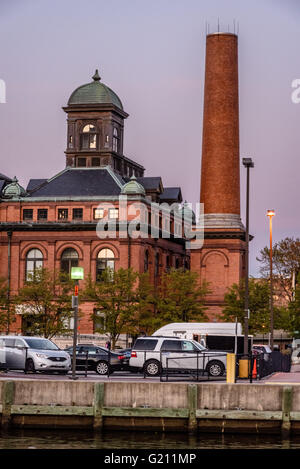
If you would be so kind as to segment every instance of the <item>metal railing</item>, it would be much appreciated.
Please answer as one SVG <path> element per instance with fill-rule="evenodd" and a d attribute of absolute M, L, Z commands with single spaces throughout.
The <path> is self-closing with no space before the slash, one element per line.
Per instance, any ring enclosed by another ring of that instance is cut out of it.
<path fill-rule="evenodd" d="M 217 354 L 210 352 L 191 352 L 194 354 L 196 353 L 196 357 L 191 357 L 185 356 L 176 358 L 170 357 L 166 358 L 166 369 L 165 371 L 166 381 L 169 381 L 169 376 L 178 376 L 179 374 L 183 375 L 183 374 L 191 376 L 198 381 L 201 376 L 201 381 L 206 380 L 208 381 L 217 379 L 218 380 L 226 379 L 226 364 L 222 360 L 224 357 L 226 362 L 227 353 L 223 353 L 221 352 Z M 183 367 L 183 369 L 174 369 L 171 364 L 169 368 L 169 364 L 178 359 L 183 360 L 187 359 L 191 360 L 192 358 L 196 358 L 196 368 L 192 367 Z M 219 362 L 224 369 L 220 374 L 215 376 L 210 373 L 208 369 L 209 363 L 214 361 Z"/>
<path fill-rule="evenodd" d="M 253 354 L 251 353 L 247 355 L 242 354 L 240 355 L 236 355 L 236 379 L 242 379 L 239 372 L 240 370 L 240 360 L 248 360 L 248 372 L 246 378 L 250 380 L 250 384 L 255 380 L 260 380 L 276 372 L 290 372 L 291 366 L 291 355 L 285 354 L 280 353 L 282 352 L 277 352 L 265 353 L 264 352 L 257 354 Z"/>

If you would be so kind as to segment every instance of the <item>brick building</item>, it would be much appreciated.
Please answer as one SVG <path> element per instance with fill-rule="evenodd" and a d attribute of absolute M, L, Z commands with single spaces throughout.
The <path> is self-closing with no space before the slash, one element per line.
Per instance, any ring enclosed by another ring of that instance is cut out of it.
<path fill-rule="evenodd" d="M 16 180 L 1 175 L 0 234 L 0 277 L 8 278 L 10 295 L 16 294 L 27 278 L 36 269 L 42 266 L 52 270 L 61 270 L 68 272 L 75 266 L 83 266 L 86 277 L 89 273 L 93 280 L 101 277 L 101 272 L 107 267 L 114 269 L 131 267 L 138 272 L 148 271 L 154 284 L 158 282 L 162 271 L 170 268 L 189 265 L 189 254 L 186 250 L 183 237 L 172 235 L 177 224 L 181 222 L 179 203 L 183 202 L 180 187 L 164 187 L 160 177 L 145 177 L 143 167 L 123 155 L 123 141 L 124 119 L 128 117 L 118 96 L 100 81 L 97 71 L 91 83 L 82 86 L 73 92 L 64 110 L 68 115 L 67 133 L 66 168 L 48 179 L 31 179 L 25 191 Z M 151 216 L 154 235 L 134 237 L 128 235 L 128 224 L 135 219 L 140 203 L 144 210 L 142 222 L 147 234 Z M 178 210 L 178 217 L 170 213 L 169 227 L 162 226 L 162 213 L 150 211 L 152 203 L 174 203 Z M 94 305 L 88 303 L 81 305 L 83 316 L 80 327 L 82 333 L 93 333 L 93 324 L 91 320 Z M 15 330 L 26 329 L 28 316 L 19 314 L 16 321 L 12 326 Z M 99 237 L 95 227 L 101 222 L 103 237 Z M 171 233 L 168 238 L 162 234 L 167 230 Z"/>
<path fill-rule="evenodd" d="M 66 166 L 61 172 L 47 179 L 31 179 L 25 189 L 20 186 L 16 178 L 12 179 L 0 174 L 0 276 L 8 279 L 9 292 L 13 296 L 24 283 L 28 275 L 41 266 L 48 268 L 70 272 L 71 267 L 80 266 L 94 279 L 101 277 L 101 272 L 107 266 L 114 269 L 131 267 L 138 272 L 149 271 L 153 284 L 159 281 L 162 270 L 184 266 L 198 272 L 201 280 L 209 281 L 212 292 L 207 300 L 211 319 L 216 318 L 221 311 L 225 291 L 244 274 L 243 265 L 245 231 L 240 219 L 237 49 L 237 35 L 220 33 L 207 36 L 207 45 L 201 183 L 201 200 L 204 204 L 204 246 L 200 249 L 187 250 L 182 228 L 182 196 L 180 187 L 164 187 L 162 177 L 146 177 L 143 166 L 123 155 L 124 121 L 128 116 L 117 94 L 102 82 L 97 70 L 91 82 L 77 88 L 71 95 L 64 110 L 67 116 Z M 128 225 L 135 217 L 137 204 L 142 204 L 144 212 L 139 211 L 139 219 L 149 236 L 128 236 Z M 84 314 L 80 327 L 82 333 L 93 333 L 94 327 L 91 318 L 94 305 L 87 303 L 80 306 Z M 26 320 L 20 313 L 12 327 L 15 331 L 26 330 Z M 174 204 L 165 217 L 162 211 L 153 212 L 153 204 Z M 99 221 L 109 237 L 99 237 L 96 231 Z M 121 201 L 126 198 L 126 210 Z"/>

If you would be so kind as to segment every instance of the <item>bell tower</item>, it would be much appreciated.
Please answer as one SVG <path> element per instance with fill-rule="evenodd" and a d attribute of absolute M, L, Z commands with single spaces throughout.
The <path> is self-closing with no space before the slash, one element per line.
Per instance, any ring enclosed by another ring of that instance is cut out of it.
<path fill-rule="evenodd" d="M 240 217 L 240 166 L 239 143 L 239 104 L 238 81 L 238 36 L 231 33 L 214 33 L 206 36 L 206 52 L 204 98 L 200 202 L 204 204 L 204 243 L 201 249 L 191 250 L 191 268 L 199 273 L 201 281 L 207 280 L 211 292 L 207 298 L 207 305 L 210 319 L 216 319 L 221 312 L 224 304 L 224 296 L 228 288 L 234 283 L 238 283 L 245 272 L 245 230 Z"/>
<path fill-rule="evenodd" d="M 65 152 L 66 156 L 66 166 L 73 167 L 98 167 L 110 165 L 113 170 L 121 175 L 130 177 L 133 173 L 136 177 L 143 177 L 144 168 L 140 165 L 130 160 L 123 155 L 124 121 L 128 116 L 124 109 L 121 101 L 117 94 L 102 82 L 97 69 L 91 82 L 78 87 L 71 95 L 66 106 L 62 108 L 67 114 L 67 147 Z"/>

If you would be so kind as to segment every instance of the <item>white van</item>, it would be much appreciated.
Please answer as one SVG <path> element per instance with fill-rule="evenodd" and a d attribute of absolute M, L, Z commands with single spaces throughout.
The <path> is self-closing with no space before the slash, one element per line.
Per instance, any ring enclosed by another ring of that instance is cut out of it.
<path fill-rule="evenodd" d="M 152 334 L 154 336 L 174 336 L 186 339 L 197 340 L 195 337 L 196 336 L 205 338 L 206 335 L 242 335 L 242 327 L 240 323 L 216 323 L 212 322 L 208 323 L 204 322 L 200 323 L 193 322 L 195 323 L 171 323 L 164 326 L 159 329 Z"/>
<path fill-rule="evenodd" d="M 194 340 L 198 342 L 203 346 L 211 350 L 220 350 L 237 353 L 243 353 L 244 339 L 241 323 L 228 323 L 215 322 L 206 323 L 208 322 L 195 323 L 171 323 L 164 326 L 159 329 L 152 334 L 154 336 L 158 336 L 177 337 L 183 339 Z M 249 353 L 253 344 L 253 336 L 249 336 Z"/>

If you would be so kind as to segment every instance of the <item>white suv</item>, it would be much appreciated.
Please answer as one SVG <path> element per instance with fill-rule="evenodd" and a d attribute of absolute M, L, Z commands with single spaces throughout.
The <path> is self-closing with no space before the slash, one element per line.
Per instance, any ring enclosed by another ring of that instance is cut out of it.
<path fill-rule="evenodd" d="M 207 349 L 197 342 L 193 340 L 187 340 L 174 337 L 164 337 L 153 336 L 138 338 L 134 344 L 131 352 L 131 356 L 129 364 L 131 370 L 141 371 L 142 370 L 149 376 L 157 376 L 161 374 L 162 369 L 187 371 L 204 370 L 211 376 L 222 376 L 226 369 L 226 352 L 218 351 L 212 351 Z"/>

